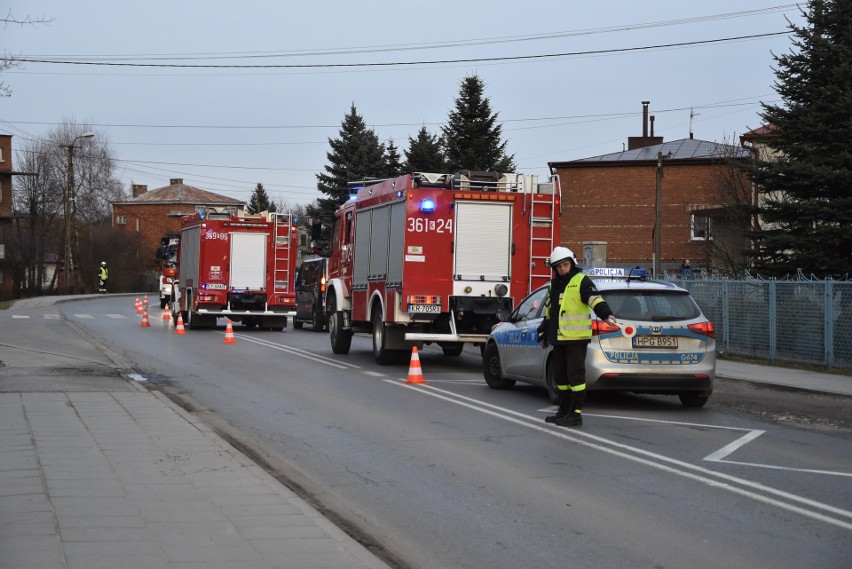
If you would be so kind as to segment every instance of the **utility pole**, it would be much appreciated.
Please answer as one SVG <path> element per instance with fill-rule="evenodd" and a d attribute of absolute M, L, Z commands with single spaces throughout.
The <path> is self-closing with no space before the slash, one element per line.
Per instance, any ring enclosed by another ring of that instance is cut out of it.
<path fill-rule="evenodd" d="M 657 155 L 656 177 L 655 210 L 654 243 L 653 266 L 654 278 L 659 278 L 661 261 L 662 205 L 662 191 L 663 169 L 663 163 L 664 157 L 661 151 Z M 666 157 L 670 157 L 670 152 Z"/>
<path fill-rule="evenodd" d="M 66 147 L 67 151 L 66 178 L 66 189 L 64 199 L 65 231 L 64 232 L 64 275 L 66 292 L 71 292 L 74 282 L 73 275 L 74 271 L 72 255 L 71 238 L 72 214 L 72 200 L 74 192 L 73 150 L 76 141 L 83 138 L 90 138 L 94 136 L 94 132 L 86 132 L 74 138 L 70 144 Z"/>

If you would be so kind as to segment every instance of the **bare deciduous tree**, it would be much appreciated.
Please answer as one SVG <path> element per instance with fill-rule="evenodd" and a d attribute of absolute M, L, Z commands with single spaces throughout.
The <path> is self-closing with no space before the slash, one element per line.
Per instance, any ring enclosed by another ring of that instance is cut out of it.
<path fill-rule="evenodd" d="M 13 207 L 20 220 L 15 235 L 16 265 L 20 292 L 35 294 L 41 293 L 41 277 L 46 259 L 59 258 L 63 249 L 65 222 L 71 223 L 72 258 L 77 260 L 75 267 L 84 277 L 95 270 L 84 262 L 89 256 L 81 256 L 81 241 L 85 240 L 88 248 L 98 246 L 90 242 L 94 226 L 111 226 L 111 202 L 120 198 L 122 194 L 121 184 L 113 174 L 114 158 L 107 137 L 99 133 L 95 137 L 80 139 L 81 134 L 90 130 L 88 126 L 66 121 L 42 139 L 26 143 L 17 152 L 16 162 L 21 165 L 21 170 L 33 175 L 16 177 L 13 189 Z M 74 143 L 73 164 L 73 182 L 69 196 L 68 191 L 69 174 L 68 147 Z M 71 211 L 69 219 L 65 219 L 66 198 Z M 101 244 L 102 251 L 110 250 L 109 241 Z M 48 287 L 54 289 L 57 281 L 55 277 Z M 79 286 L 90 285 L 85 277 Z"/>

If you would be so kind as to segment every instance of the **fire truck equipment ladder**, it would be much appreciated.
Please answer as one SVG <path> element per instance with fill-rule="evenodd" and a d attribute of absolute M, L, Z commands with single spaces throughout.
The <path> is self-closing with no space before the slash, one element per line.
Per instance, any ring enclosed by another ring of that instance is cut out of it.
<path fill-rule="evenodd" d="M 529 217 L 530 229 L 530 274 L 527 293 L 547 283 L 552 277 L 550 269 L 546 262 L 552 250 L 558 243 L 553 243 L 555 231 L 554 225 L 559 222 L 555 215 L 555 209 L 557 205 L 556 194 L 558 186 L 552 181 L 533 185 L 536 187 L 530 188 L 531 208 Z"/>
<path fill-rule="evenodd" d="M 290 256 L 296 253 L 294 249 L 296 244 L 291 242 L 291 230 L 293 219 L 292 213 L 271 213 L 270 215 L 274 224 L 274 237 L 275 241 L 274 252 L 274 293 L 288 293 L 292 284 L 292 279 L 293 275 L 290 274 Z"/>

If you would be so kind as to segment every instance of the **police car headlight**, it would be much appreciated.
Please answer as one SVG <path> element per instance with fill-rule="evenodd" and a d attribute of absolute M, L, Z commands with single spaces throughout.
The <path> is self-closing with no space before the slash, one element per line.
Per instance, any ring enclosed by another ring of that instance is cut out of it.
<path fill-rule="evenodd" d="M 504 284 L 497 284 L 494 289 L 496 295 L 500 298 L 504 297 L 507 293 L 508 291 L 508 287 Z"/>

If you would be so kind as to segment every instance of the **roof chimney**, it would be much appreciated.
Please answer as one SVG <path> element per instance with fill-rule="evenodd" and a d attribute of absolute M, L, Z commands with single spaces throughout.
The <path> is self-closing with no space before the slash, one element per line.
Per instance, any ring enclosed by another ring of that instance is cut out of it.
<path fill-rule="evenodd" d="M 134 198 L 139 196 L 147 192 L 147 185 L 137 184 L 132 184 L 132 195 Z"/>
<path fill-rule="evenodd" d="M 181 178 L 174 178 L 170 179 L 170 185 L 183 185 L 183 179 Z"/>
<path fill-rule="evenodd" d="M 658 137 L 654 135 L 654 116 L 649 116 L 649 109 L 650 101 L 642 101 L 643 110 L 642 113 L 642 137 L 628 137 L 627 150 L 631 150 L 661 144 L 663 143 L 663 137 Z M 650 137 L 648 131 L 649 120 L 650 121 Z"/>

